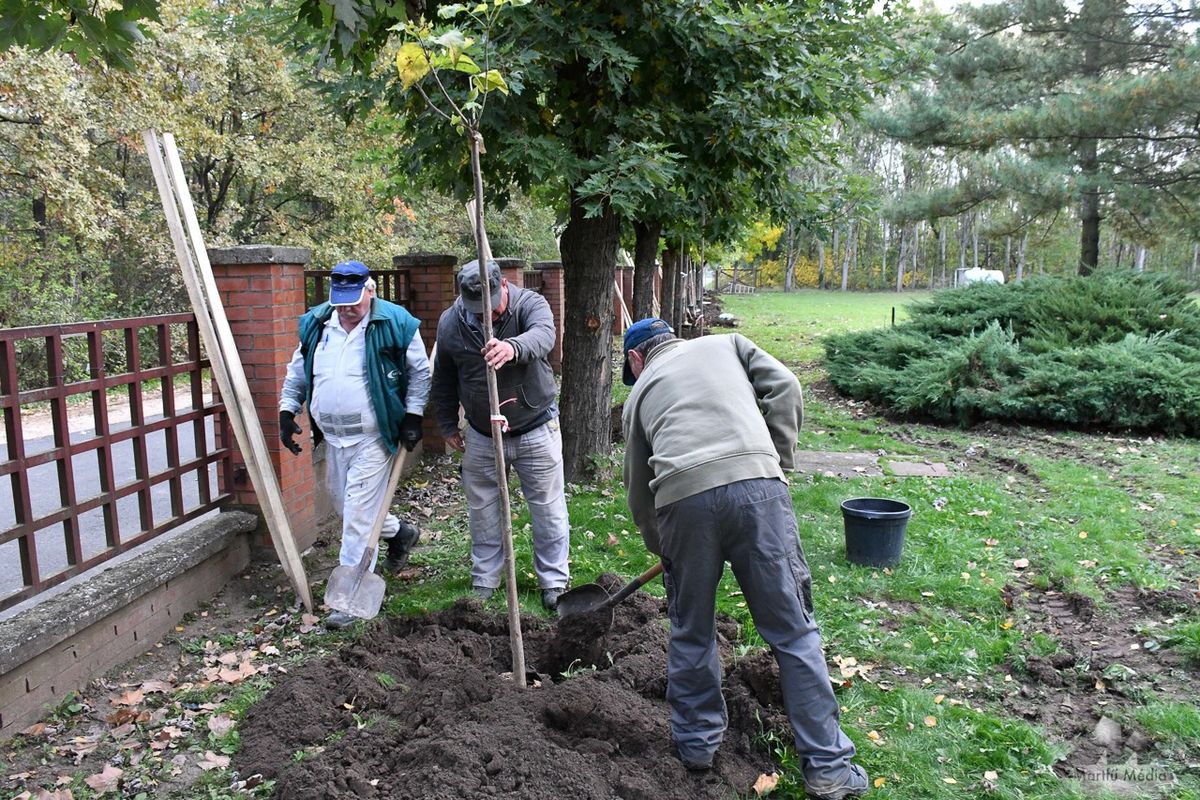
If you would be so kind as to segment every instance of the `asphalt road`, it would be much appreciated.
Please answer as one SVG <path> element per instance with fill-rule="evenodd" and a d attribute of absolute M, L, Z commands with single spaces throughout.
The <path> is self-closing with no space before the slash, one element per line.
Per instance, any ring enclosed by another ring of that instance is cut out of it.
<path fill-rule="evenodd" d="M 151 476 L 168 468 L 166 435 L 178 435 L 179 463 L 185 463 L 195 457 L 192 424 L 188 423 L 173 431 L 157 431 L 147 436 L 147 457 Z M 57 461 L 33 468 L 29 473 L 34 518 L 39 518 L 62 507 L 58 486 Z M 58 524 L 35 533 L 39 571 L 43 577 L 55 574 L 67 566 L 65 537 L 62 524 Z M 100 473 L 95 450 L 72 458 L 76 501 L 81 502 L 101 493 Z M 80 516 L 80 530 L 84 559 L 94 555 L 107 547 L 102 509 L 97 508 Z M 22 588 L 18 545 L 15 541 L 0 545 L 0 599 Z M 114 446 L 112 452 L 115 484 L 120 487 L 136 479 L 133 442 L 127 441 Z M 117 503 L 122 538 L 131 538 L 141 531 L 136 492 Z M 157 525 L 171 516 L 169 481 L 154 486 L 151 492 L 154 521 Z M 8 486 L 0 487 L 0 531 L 15 526 L 14 497 Z M 199 506 L 198 482 L 194 471 L 181 478 L 185 511 Z M 26 440 L 26 454 L 31 455 L 53 449 L 52 435 Z M 206 418 L 206 440 L 211 449 L 214 441 L 212 418 Z M 72 432 L 72 441 L 79 441 L 92 435 L 91 428 Z M 216 466 L 209 465 L 210 486 L 216 491 Z M 127 424 L 113 424 L 114 432 L 128 428 Z M 7 447 L 0 443 L 0 452 L 7 459 Z"/>

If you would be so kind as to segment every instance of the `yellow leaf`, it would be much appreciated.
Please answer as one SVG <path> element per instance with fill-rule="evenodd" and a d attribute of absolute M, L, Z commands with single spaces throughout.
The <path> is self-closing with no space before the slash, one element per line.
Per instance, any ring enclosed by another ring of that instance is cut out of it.
<path fill-rule="evenodd" d="M 998 780 L 998 772 L 991 770 L 989 770 L 984 772 L 984 779 L 991 782 L 994 782 Z"/>
<path fill-rule="evenodd" d="M 1088 533 L 1085 531 L 1080 531 L 1078 535 L 1079 539 L 1084 539 L 1088 538 Z"/>
<path fill-rule="evenodd" d="M 924 724 L 928 727 L 936 727 L 937 723 L 936 717 L 930 716 L 926 716 L 924 719 Z"/>
<path fill-rule="evenodd" d="M 934 704 L 941 704 L 945 698 L 944 694 L 940 694 L 934 697 Z"/>
<path fill-rule="evenodd" d="M 874 788 L 879 788 L 886 784 L 886 778 L 882 777 L 877 777 L 873 782 Z"/>
<path fill-rule="evenodd" d="M 942 780 L 944 783 L 953 785 L 958 783 L 958 781 L 952 777 L 944 777 Z"/>
<path fill-rule="evenodd" d="M 396 57 L 396 65 L 403 89 L 406 91 L 425 76 L 430 70 L 429 59 L 419 43 L 409 42 L 401 46 Z"/>
<path fill-rule="evenodd" d="M 881 737 L 877 730 L 872 730 L 867 733 L 868 740 L 876 741 L 880 741 Z"/>
<path fill-rule="evenodd" d="M 1004 630 L 1010 630 L 1014 625 L 1013 619 L 1009 618 L 1004 621 L 1000 626 Z"/>
<path fill-rule="evenodd" d="M 752 788 L 757 795 L 762 796 L 771 792 L 776 786 L 779 780 L 779 776 L 776 772 L 769 775 L 762 773 L 756 780 Z"/>

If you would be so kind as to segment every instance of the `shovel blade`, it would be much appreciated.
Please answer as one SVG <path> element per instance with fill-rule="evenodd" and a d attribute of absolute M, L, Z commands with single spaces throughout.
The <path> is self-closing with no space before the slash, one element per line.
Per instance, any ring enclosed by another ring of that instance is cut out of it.
<path fill-rule="evenodd" d="M 611 595 L 602 587 L 594 583 L 579 586 L 564 593 L 558 598 L 557 611 L 559 616 L 566 616 L 585 613 L 600 609 L 609 601 Z"/>
<path fill-rule="evenodd" d="M 364 572 L 357 567 L 347 566 L 339 566 L 333 570 L 328 581 L 324 597 L 325 603 L 330 607 L 362 619 L 374 618 L 380 610 L 386 587 L 386 583 L 383 577 L 372 572 Z"/>

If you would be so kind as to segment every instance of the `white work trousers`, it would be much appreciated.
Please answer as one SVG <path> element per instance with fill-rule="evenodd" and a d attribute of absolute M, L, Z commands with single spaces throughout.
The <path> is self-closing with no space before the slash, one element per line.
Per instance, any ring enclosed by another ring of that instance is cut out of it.
<path fill-rule="evenodd" d="M 339 561 L 342 566 L 357 566 L 367 544 L 375 517 L 382 503 L 390 503 L 391 498 L 385 496 L 393 458 L 379 437 L 368 437 L 348 446 L 338 446 L 326 442 L 327 485 L 335 510 L 343 517 L 342 537 Z M 399 529 L 399 519 L 389 512 L 384 521 L 381 538 L 386 539 L 393 537 Z M 378 554 L 378 547 L 370 565 L 373 571 Z"/>
<path fill-rule="evenodd" d="M 569 522 L 565 500 L 561 437 L 558 420 L 555 419 L 521 435 L 503 437 L 506 466 L 515 469 L 530 511 L 535 571 L 541 588 L 565 588 L 569 581 Z M 462 475 L 468 506 L 469 526 L 472 539 L 472 584 L 477 587 L 498 588 L 504 561 L 501 529 L 500 492 L 496 477 L 493 440 L 468 427 L 466 431 Z"/>

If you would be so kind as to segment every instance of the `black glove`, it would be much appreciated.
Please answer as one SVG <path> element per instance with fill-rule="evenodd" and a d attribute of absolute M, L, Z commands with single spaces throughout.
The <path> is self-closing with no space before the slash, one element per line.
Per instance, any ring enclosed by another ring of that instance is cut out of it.
<path fill-rule="evenodd" d="M 293 453 L 298 455 L 302 452 L 302 448 L 298 443 L 294 441 L 294 436 L 301 433 L 302 429 L 294 420 L 294 413 L 289 411 L 280 411 L 279 418 L 280 438 L 283 445 Z"/>
<path fill-rule="evenodd" d="M 422 426 L 423 417 L 419 415 L 408 413 L 403 417 L 400 427 L 400 442 L 407 451 L 412 451 L 417 444 L 421 441 L 423 433 Z"/>

